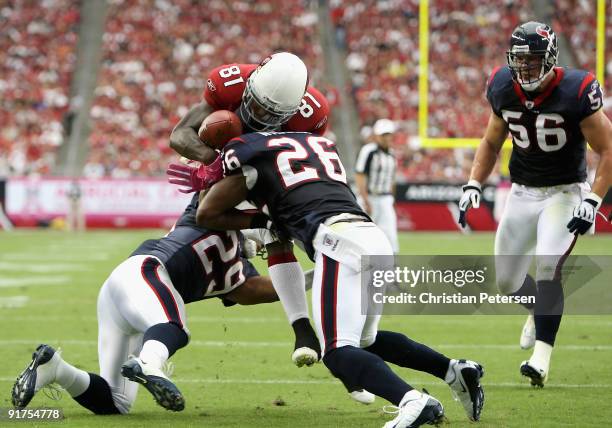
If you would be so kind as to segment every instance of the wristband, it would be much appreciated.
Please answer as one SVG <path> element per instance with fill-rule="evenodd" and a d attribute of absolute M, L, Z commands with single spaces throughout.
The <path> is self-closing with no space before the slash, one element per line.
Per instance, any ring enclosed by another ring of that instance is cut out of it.
<path fill-rule="evenodd" d="M 602 198 L 594 192 L 590 192 L 585 199 L 585 202 L 595 202 L 594 206 L 596 210 L 600 207 L 602 203 Z"/>
<path fill-rule="evenodd" d="M 474 179 L 470 179 L 466 185 L 463 187 L 468 188 L 474 188 L 480 191 L 481 191 L 482 188 L 481 183 Z"/>

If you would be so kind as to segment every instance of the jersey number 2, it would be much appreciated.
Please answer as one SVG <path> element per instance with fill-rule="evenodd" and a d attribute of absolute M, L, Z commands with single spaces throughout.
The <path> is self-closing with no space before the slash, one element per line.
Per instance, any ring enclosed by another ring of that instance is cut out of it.
<path fill-rule="evenodd" d="M 319 179 L 319 174 L 316 168 L 300 165 L 294 169 L 292 165 L 292 161 L 298 161 L 307 159 L 309 154 L 299 141 L 286 137 L 272 139 L 268 141 L 268 147 L 287 147 L 287 150 L 280 152 L 277 156 L 276 160 L 277 168 L 283 181 L 285 188 L 289 188 L 298 184 Z M 333 147 L 335 143 L 323 137 L 309 136 L 307 142 L 322 164 L 326 174 L 330 179 L 341 182 L 346 184 L 347 181 L 345 168 L 341 162 L 336 151 L 328 151 L 325 149 Z"/>

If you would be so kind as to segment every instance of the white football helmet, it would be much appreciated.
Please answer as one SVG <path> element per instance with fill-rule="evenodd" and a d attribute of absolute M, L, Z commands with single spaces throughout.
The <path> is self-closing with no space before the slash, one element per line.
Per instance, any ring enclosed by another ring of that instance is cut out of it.
<path fill-rule="evenodd" d="M 243 123 L 246 127 L 256 131 L 265 131 L 276 130 L 296 113 L 300 105 L 308 84 L 308 74 L 306 66 L 300 58 L 293 54 L 286 52 L 280 52 L 272 55 L 264 60 L 254 72 L 248 78 L 238 113 Z"/>

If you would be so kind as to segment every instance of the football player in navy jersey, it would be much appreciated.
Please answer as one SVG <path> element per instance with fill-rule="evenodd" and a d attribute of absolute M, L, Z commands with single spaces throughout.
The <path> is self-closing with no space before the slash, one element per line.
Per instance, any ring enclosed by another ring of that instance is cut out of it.
<path fill-rule="evenodd" d="M 217 230 L 252 229 L 273 227 L 280 236 L 301 241 L 308 255 L 315 263 L 312 291 L 312 308 L 315 325 L 323 353 L 323 361 L 333 375 L 340 379 L 349 391 L 364 389 L 397 405 L 397 417 L 384 426 L 389 427 L 417 427 L 427 423 L 437 423 L 443 416 L 443 408 L 439 401 L 428 394 L 415 390 L 392 371 L 387 362 L 429 373 L 447 382 L 462 404 L 469 419 L 478 421 L 484 401 L 484 393 L 479 382 L 484 372 L 480 365 L 472 361 L 451 359 L 399 333 L 378 330 L 379 315 L 361 313 L 361 257 L 368 255 L 393 255 L 393 250 L 387 237 L 358 205 L 354 195 L 347 184 L 346 173 L 333 142 L 321 136 L 302 132 L 265 133 L 260 131 L 231 140 L 224 148 L 222 155 L 226 177 L 212 186 L 199 206 L 196 217 L 198 224 Z M 260 209 L 260 213 L 246 213 L 233 208 L 245 199 L 251 201 Z"/>
<path fill-rule="evenodd" d="M 542 387 L 548 376 L 551 355 L 563 313 L 563 289 L 561 283 L 561 267 L 574 245 L 578 236 L 592 231 L 597 211 L 612 182 L 612 124 L 602 110 L 602 90 L 594 75 L 586 71 L 557 67 L 558 51 L 556 35 L 548 25 L 537 22 L 527 22 L 513 30 L 507 55 L 507 66 L 495 68 L 488 79 L 486 95 L 492 109 L 484 136 L 476 152 L 469 181 L 463 188 L 464 192 L 460 202 L 459 223 L 465 228 L 467 209 L 480 206 L 481 185 L 490 175 L 508 133 L 512 136 L 513 148 L 509 166 L 512 185 L 511 192 L 497 231 L 495 245 L 497 283 L 506 294 L 536 296 L 536 303 L 527 307 L 530 313 L 522 332 L 520 344 L 523 349 L 534 348 L 531 357 L 520 365 L 521 374 L 529 378 L 532 385 Z M 587 176 L 585 156 L 587 143 L 601 157 L 592 187 L 585 182 Z M 536 257 L 537 272 L 535 279 L 527 275 L 534 253 Z"/>
<path fill-rule="evenodd" d="M 196 194 L 172 230 L 162 238 L 145 241 L 123 262 L 110 275 L 101 288 L 97 301 L 98 333 L 99 375 L 79 369 L 66 362 L 52 347 L 43 344 L 37 348 L 29 365 L 17 379 L 12 389 L 12 403 L 19 408 L 25 407 L 40 389 L 53 383 L 59 384 L 81 405 L 96 414 L 127 414 L 136 396 L 138 384 L 142 384 L 164 408 L 174 411 L 183 410 L 185 403 L 184 397 L 168 376 L 165 363 L 177 350 L 187 345 L 189 338 L 185 308 L 185 304 L 213 297 L 222 298 L 226 307 L 236 303 L 247 305 L 271 302 L 278 300 L 270 279 L 259 275 L 253 265 L 242 255 L 241 234 L 235 231 L 219 232 L 198 227 L 194 221 L 200 195 Z"/>

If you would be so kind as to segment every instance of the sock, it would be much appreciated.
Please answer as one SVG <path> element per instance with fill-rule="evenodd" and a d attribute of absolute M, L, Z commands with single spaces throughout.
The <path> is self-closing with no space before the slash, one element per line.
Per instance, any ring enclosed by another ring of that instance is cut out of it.
<path fill-rule="evenodd" d="M 537 294 L 536 282 L 531 275 L 527 274 L 523 283 L 519 289 L 515 292 L 510 294 L 510 296 L 516 296 L 520 297 L 525 296 L 536 296 Z M 522 303 L 520 304 L 530 311 L 533 311 L 535 305 L 532 303 Z"/>
<path fill-rule="evenodd" d="M 546 373 L 549 370 L 550 360 L 553 348 L 551 345 L 542 341 L 536 340 L 532 356 L 530 357 L 529 362 L 533 364 L 537 367 L 544 370 Z"/>
<path fill-rule="evenodd" d="M 377 355 L 386 361 L 395 364 L 399 366 L 429 373 L 441 379 L 445 378 L 450 363 L 450 359 L 443 355 L 420 343 L 413 341 L 404 335 L 399 333 L 387 331 L 378 331 L 375 342 L 364 350 Z"/>
<path fill-rule="evenodd" d="M 177 325 L 169 322 L 157 324 L 147 329 L 143 338 L 143 346 L 139 356 L 142 361 L 155 366 L 161 368 L 168 358 L 174 354 L 179 349 L 185 346 L 188 342 L 188 337 L 185 331 Z"/>
<path fill-rule="evenodd" d="M 93 373 L 86 373 L 88 378 L 88 386 L 84 391 L 77 395 L 71 394 L 74 400 L 78 402 L 82 406 L 88 409 L 94 413 L 103 415 L 110 414 L 117 414 L 121 413 L 117 408 L 114 403 L 110 387 L 105 379 Z"/>
<path fill-rule="evenodd" d="M 90 377 L 88 373 L 71 365 L 63 360 L 60 355 L 56 352 L 53 358 L 58 358 L 58 362 L 55 377 L 55 382 L 59 384 L 63 388 L 73 397 L 81 394 L 89 387 L 90 381 Z"/>
<path fill-rule="evenodd" d="M 169 351 L 167 347 L 163 343 L 156 340 L 149 340 L 144 343 L 141 352 L 139 353 L 139 357 L 144 363 L 153 365 L 154 366 L 160 368 L 162 367 L 169 357 Z"/>
<path fill-rule="evenodd" d="M 296 338 L 295 347 L 296 349 L 302 347 L 308 347 L 316 351 L 320 357 L 321 352 L 320 345 L 319 341 L 313 328 L 312 327 L 308 318 L 300 318 L 292 323 L 292 327 Z"/>
<path fill-rule="evenodd" d="M 301 318 L 308 318 L 308 308 L 306 296 L 304 274 L 299 264 L 292 253 L 288 253 L 268 257 L 268 270 L 274 288 L 279 297 L 290 324 Z"/>
<path fill-rule="evenodd" d="M 347 389 L 365 389 L 372 393 L 385 399 L 398 406 L 405 394 L 414 389 L 396 375 L 380 357 L 362 349 L 351 346 L 344 346 L 332 350 L 324 355 L 323 361 L 332 374 L 341 380 Z"/>
<path fill-rule="evenodd" d="M 564 305 L 564 300 L 563 289 L 560 281 L 554 280 L 543 280 L 537 282 L 537 293 L 536 302 L 534 310 L 534 321 L 536 329 L 536 340 L 544 342 L 554 347 L 556 337 L 561 321 Z"/>

